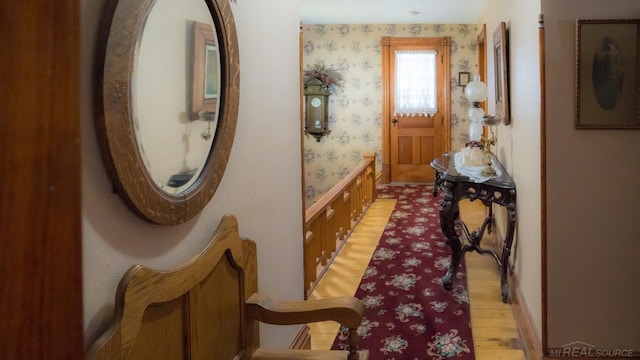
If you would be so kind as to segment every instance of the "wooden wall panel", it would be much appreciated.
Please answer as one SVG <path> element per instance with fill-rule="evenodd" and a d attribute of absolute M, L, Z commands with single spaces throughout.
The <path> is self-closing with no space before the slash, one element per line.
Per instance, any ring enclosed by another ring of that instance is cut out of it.
<path fill-rule="evenodd" d="M 420 165 L 429 165 L 433 159 L 441 155 L 442 154 L 435 154 L 433 150 L 434 148 L 434 137 L 420 137 Z"/>
<path fill-rule="evenodd" d="M 130 358 L 138 360 L 171 360 L 188 359 L 188 344 L 185 342 L 186 336 L 183 336 L 188 325 L 186 318 L 186 297 L 182 297 L 166 303 L 151 305 L 145 311 L 140 332 L 133 347 Z"/>
<path fill-rule="evenodd" d="M 412 137 L 400 137 L 398 140 L 398 164 L 400 165 L 409 164 L 407 165 L 413 164 L 412 141 Z"/>

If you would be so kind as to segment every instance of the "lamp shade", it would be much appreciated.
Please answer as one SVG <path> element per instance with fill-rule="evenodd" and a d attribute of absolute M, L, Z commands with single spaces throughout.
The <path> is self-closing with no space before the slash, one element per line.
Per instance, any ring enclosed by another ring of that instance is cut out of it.
<path fill-rule="evenodd" d="M 484 83 L 480 81 L 480 76 L 475 74 L 473 81 L 468 83 L 465 88 L 465 96 L 469 101 L 474 102 L 481 102 L 487 99 L 487 87 Z"/>

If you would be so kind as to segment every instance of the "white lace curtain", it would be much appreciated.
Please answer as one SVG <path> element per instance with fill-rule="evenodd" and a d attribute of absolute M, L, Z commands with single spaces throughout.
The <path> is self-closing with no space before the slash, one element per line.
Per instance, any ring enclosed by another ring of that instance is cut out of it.
<path fill-rule="evenodd" d="M 437 111 L 436 63 L 437 53 L 432 50 L 399 50 L 395 52 L 395 67 L 396 71 L 395 78 L 395 110 L 394 114 L 398 116 L 433 116 Z"/>

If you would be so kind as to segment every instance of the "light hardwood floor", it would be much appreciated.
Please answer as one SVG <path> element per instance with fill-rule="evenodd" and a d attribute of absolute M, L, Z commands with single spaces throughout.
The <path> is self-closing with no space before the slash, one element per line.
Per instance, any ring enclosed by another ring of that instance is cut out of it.
<path fill-rule="evenodd" d="M 525 359 L 511 307 L 509 304 L 502 303 L 500 293 L 500 273 L 492 257 L 468 252 L 465 256 L 470 301 L 472 330 L 476 356 L 477 360 Z M 377 199 L 364 216 L 310 296 L 310 300 L 336 296 L 353 296 L 396 203 L 394 199 Z M 330 349 L 339 327 L 336 322 L 322 322 L 324 323 L 309 324 L 312 349 Z M 485 209 L 481 202 L 460 201 L 461 217 L 471 229 L 481 223 L 485 215 Z M 485 236 L 482 243 L 485 247 L 491 245 L 491 237 Z"/>

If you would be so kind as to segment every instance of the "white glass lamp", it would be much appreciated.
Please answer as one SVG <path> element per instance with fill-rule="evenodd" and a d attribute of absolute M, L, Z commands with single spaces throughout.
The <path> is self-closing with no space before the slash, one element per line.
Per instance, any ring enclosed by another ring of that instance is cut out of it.
<path fill-rule="evenodd" d="M 473 81 L 468 83 L 465 88 L 465 97 L 472 103 L 472 107 L 469 109 L 468 114 L 470 120 L 469 133 L 470 141 L 480 141 L 482 134 L 482 122 L 485 114 L 483 109 L 480 107 L 480 103 L 487 99 L 487 87 L 484 83 L 480 81 L 480 76 L 475 74 Z"/>
<path fill-rule="evenodd" d="M 484 110 L 480 107 L 480 103 L 486 100 L 487 96 L 487 87 L 480 79 L 480 75 L 475 75 L 473 81 L 467 84 L 465 91 L 465 97 L 472 103 L 472 107 L 468 110 L 468 115 L 470 119 L 469 136 L 471 142 L 478 142 L 482 141 L 483 125 L 492 126 L 496 124 L 496 117 L 485 116 Z M 497 175 L 490 163 L 485 166 L 481 172 L 482 176 L 493 177 Z M 483 144 L 486 152 L 490 153 L 490 146 L 495 144 L 496 140 L 495 136 L 491 130 L 492 135 L 491 139 L 485 139 Z"/>

